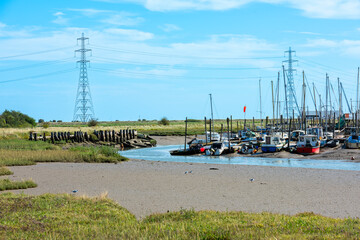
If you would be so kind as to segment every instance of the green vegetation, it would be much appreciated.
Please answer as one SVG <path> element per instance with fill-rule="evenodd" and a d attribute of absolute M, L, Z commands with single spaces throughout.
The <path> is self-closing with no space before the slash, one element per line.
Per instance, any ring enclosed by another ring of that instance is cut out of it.
<path fill-rule="evenodd" d="M 88 126 L 91 127 L 93 127 L 98 125 L 98 121 L 94 119 L 92 119 L 88 122 Z"/>
<path fill-rule="evenodd" d="M 17 195 L 10 193 L 0 194 L 0 239 L 142 239 L 359 239 L 360 219 L 335 219 L 324 217 L 310 213 L 305 213 L 294 216 L 266 213 L 253 214 L 241 212 L 226 212 L 182 210 L 178 212 L 151 215 L 142 220 L 138 220 L 125 209 L 103 196 L 95 198 L 80 197 L 64 194 L 60 195 L 48 194 L 37 196 Z"/>
<path fill-rule="evenodd" d="M 159 122 L 160 125 L 164 125 L 165 126 L 170 125 L 170 121 L 165 117 L 163 117 Z"/>
<path fill-rule="evenodd" d="M 32 181 L 33 180 L 21 181 L 12 181 L 8 179 L 0 179 L 0 191 L 10 190 L 21 189 L 32 188 L 37 187 L 37 184 Z"/>
<path fill-rule="evenodd" d="M 37 142 L 20 139 L 13 139 L 9 140 L 0 140 L 0 166 L 10 166 L 33 165 L 37 162 L 94 162 L 99 163 L 103 162 L 108 163 L 117 163 L 128 159 L 118 154 L 116 149 L 111 147 L 105 146 L 97 147 L 99 146 L 83 146 L 71 147 L 64 149 L 59 146 L 51 144 L 46 142 L 38 141 Z"/>
<path fill-rule="evenodd" d="M 34 127 L 36 126 L 36 122 L 35 119 L 32 118 L 27 115 L 23 114 L 20 112 L 15 111 L 11 111 L 5 110 L 0 116 L 0 128 L 14 128 L 12 127 L 19 128 Z"/>
<path fill-rule="evenodd" d="M 0 176 L 8 175 L 12 175 L 14 173 L 11 171 L 6 167 L 0 166 Z"/>

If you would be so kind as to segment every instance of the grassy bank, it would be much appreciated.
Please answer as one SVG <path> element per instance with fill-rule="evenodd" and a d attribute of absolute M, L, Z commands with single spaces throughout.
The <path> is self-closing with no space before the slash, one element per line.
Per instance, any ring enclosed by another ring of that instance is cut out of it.
<path fill-rule="evenodd" d="M 32 165 L 38 162 L 85 162 L 108 163 L 117 163 L 128 159 L 117 154 L 117 149 L 105 146 L 69 146 L 61 145 L 59 146 L 44 142 L 39 141 L 35 142 L 21 139 L 12 139 L 8 140 L 0 140 L 0 166 L 9 166 Z"/>
<path fill-rule="evenodd" d="M 0 166 L 0 176 L 11 175 L 13 174 L 12 170 L 11 172 L 7 167 Z"/>
<path fill-rule="evenodd" d="M 23 189 L 32 188 L 37 187 L 37 184 L 31 180 L 17 181 L 12 181 L 8 179 L 0 179 L 0 191 L 10 190 Z"/>
<path fill-rule="evenodd" d="M 305 213 L 294 216 L 267 213 L 253 214 L 241 212 L 224 212 L 206 211 L 196 212 L 192 210 L 185 210 L 163 214 L 153 215 L 139 221 L 129 212 L 104 196 L 96 198 L 78 197 L 67 195 L 55 195 L 49 194 L 38 196 L 15 195 L 10 193 L 0 195 L 0 238 L 11 239 L 136 239 L 359 239 L 360 219 L 336 219 L 328 218 L 309 213 Z"/>

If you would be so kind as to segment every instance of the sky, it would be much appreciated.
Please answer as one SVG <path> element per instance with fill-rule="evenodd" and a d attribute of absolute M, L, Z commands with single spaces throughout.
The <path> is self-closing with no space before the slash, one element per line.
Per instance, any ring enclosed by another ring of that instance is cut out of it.
<path fill-rule="evenodd" d="M 0 112 L 7 110 L 20 111 L 36 119 L 72 121 L 74 112 L 79 76 L 79 54 L 74 51 L 80 48 L 77 38 L 83 34 L 90 39 L 85 48 L 93 50 L 86 57 L 90 62 L 87 69 L 95 115 L 99 121 L 154 119 L 165 117 L 171 120 L 188 118 L 199 119 L 210 116 L 209 94 L 213 94 L 214 118 L 248 118 L 273 115 L 272 93 L 277 91 L 278 72 L 280 72 L 279 102 L 282 114 L 285 107 L 282 64 L 287 69 L 287 50 L 294 49 L 294 80 L 298 104 L 300 105 L 304 70 L 307 88 L 305 101 L 308 109 L 314 109 L 313 88 L 314 82 L 317 105 L 321 94 L 324 103 L 326 74 L 330 78 L 333 108 L 338 108 L 338 78 L 342 82 L 349 104 L 356 108 L 357 77 L 360 60 L 360 0 L 158 0 L 31 0 L 0 0 Z M 349 113 L 348 106 L 343 96 L 343 108 Z M 246 116 L 242 110 L 246 106 Z"/>

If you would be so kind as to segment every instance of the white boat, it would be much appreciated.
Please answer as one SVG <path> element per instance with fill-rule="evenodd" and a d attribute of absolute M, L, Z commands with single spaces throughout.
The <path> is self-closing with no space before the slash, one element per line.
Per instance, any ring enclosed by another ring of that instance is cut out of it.
<path fill-rule="evenodd" d="M 220 156 L 223 152 L 229 148 L 229 142 L 227 141 L 223 141 L 219 142 L 216 142 L 212 143 L 211 147 L 207 149 L 206 148 L 205 154 L 208 156 L 212 156 L 210 155 L 216 156 Z"/>
<path fill-rule="evenodd" d="M 266 153 L 267 152 L 274 152 L 281 151 L 286 142 L 285 143 L 285 139 L 281 138 L 281 135 L 272 135 L 270 136 L 266 136 L 265 139 L 265 143 L 261 145 L 262 152 Z"/>

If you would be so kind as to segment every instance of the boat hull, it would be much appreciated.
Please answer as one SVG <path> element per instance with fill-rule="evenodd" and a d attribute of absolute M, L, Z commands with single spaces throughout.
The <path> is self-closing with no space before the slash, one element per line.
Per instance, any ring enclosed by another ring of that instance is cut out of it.
<path fill-rule="evenodd" d="M 359 149 L 360 147 L 360 143 L 358 142 L 346 142 L 345 144 L 346 148 L 351 149 Z"/>
<path fill-rule="evenodd" d="M 320 153 L 320 146 L 316 147 L 297 147 L 297 153 L 304 154 L 316 154 Z"/>
<path fill-rule="evenodd" d="M 266 153 L 270 153 L 280 151 L 282 147 L 281 145 L 280 147 L 274 146 L 262 146 L 261 148 L 262 152 Z"/>
<path fill-rule="evenodd" d="M 199 151 L 191 149 L 189 150 L 185 150 L 181 149 L 183 150 L 176 150 L 170 151 L 170 154 L 173 155 L 180 155 L 178 156 L 191 155 L 198 154 L 199 152 Z"/>

